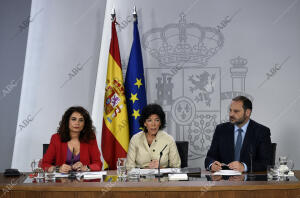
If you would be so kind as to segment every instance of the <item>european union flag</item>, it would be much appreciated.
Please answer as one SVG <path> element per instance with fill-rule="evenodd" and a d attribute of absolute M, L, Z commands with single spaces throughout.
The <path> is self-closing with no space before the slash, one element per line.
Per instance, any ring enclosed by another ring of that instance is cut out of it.
<path fill-rule="evenodd" d="M 144 74 L 142 55 L 142 52 L 140 43 L 140 39 L 139 35 L 137 17 L 134 22 L 133 41 L 131 49 L 125 81 L 125 90 L 127 105 L 130 136 L 131 138 L 135 134 L 141 131 L 139 124 L 139 120 L 142 108 L 147 105 L 146 92 Z"/>

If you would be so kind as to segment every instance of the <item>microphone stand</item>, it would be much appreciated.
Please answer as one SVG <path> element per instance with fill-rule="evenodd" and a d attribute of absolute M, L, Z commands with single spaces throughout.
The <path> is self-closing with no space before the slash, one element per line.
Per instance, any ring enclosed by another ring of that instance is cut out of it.
<path fill-rule="evenodd" d="M 73 169 L 69 171 L 69 174 L 71 174 L 67 177 L 72 180 L 76 179 L 76 171 L 74 171 Z M 74 160 L 74 155 L 75 151 L 73 147 L 73 150 L 71 160 L 71 168 L 73 166 Z"/>
<path fill-rule="evenodd" d="M 250 159 L 250 167 L 249 180 L 252 181 L 255 179 L 255 176 L 253 172 L 253 150 L 252 145 L 250 145 L 250 149 L 249 153 Z"/>
<path fill-rule="evenodd" d="M 163 152 L 167 146 L 166 144 L 165 146 L 160 153 L 159 162 L 158 167 L 158 171 L 159 183 L 160 181 L 160 176 L 161 178 L 160 171 L 160 164 L 161 158 L 163 154 Z"/>

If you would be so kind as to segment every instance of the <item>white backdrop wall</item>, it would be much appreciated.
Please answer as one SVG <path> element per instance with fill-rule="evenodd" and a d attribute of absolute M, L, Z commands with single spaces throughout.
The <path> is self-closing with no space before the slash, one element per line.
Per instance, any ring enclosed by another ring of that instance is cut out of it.
<path fill-rule="evenodd" d="M 277 156 L 285 155 L 295 160 L 296 168 L 300 167 L 299 149 L 296 145 L 300 137 L 298 122 L 298 113 L 300 109 L 300 80 L 299 76 L 300 26 L 298 22 L 300 15 L 300 2 L 296 0 L 284 1 L 280 0 L 276 1 L 267 0 L 263 1 L 232 0 L 222 1 L 215 0 L 211 1 L 170 1 L 135 1 L 138 10 L 140 34 L 142 38 L 144 66 L 146 75 L 147 97 L 149 102 L 156 102 L 162 105 L 168 116 L 167 131 L 177 140 L 189 141 L 189 166 L 203 166 L 203 162 L 211 141 L 215 125 L 228 120 L 228 108 L 232 97 L 240 94 L 248 96 L 253 102 L 254 110 L 251 118 L 271 128 L 272 141 L 278 143 Z M 126 66 L 128 60 L 132 27 L 131 23 L 126 26 L 127 17 L 131 12 L 130 6 L 126 14 L 123 8 L 134 3 L 130 1 L 116 1 L 115 5 L 121 7 L 119 40 L 121 47 L 121 57 Z"/>
<path fill-rule="evenodd" d="M 21 97 L 13 157 L 12 166 L 20 169 L 26 171 L 30 170 L 30 160 L 42 157 L 42 143 L 49 143 L 51 135 L 56 132 L 60 120 L 65 110 L 69 107 L 75 105 L 80 105 L 86 107 L 91 113 L 96 77 L 96 71 L 98 62 L 105 5 L 105 1 L 93 0 L 70 0 L 58 1 L 36 0 L 32 2 L 31 15 L 32 21 L 30 24 L 22 88 Z"/>
<path fill-rule="evenodd" d="M 181 1 L 177 0 L 131 1 L 117 0 L 107 2 L 106 18 L 113 5 L 115 7 L 119 24 L 118 31 L 120 50 L 123 68 L 127 65 L 132 39 L 132 7 L 136 5 L 139 18 L 139 27 L 142 43 L 148 101 L 161 104 L 166 112 L 168 121 L 166 130 L 177 140 L 185 140 L 190 142 L 189 153 L 189 166 L 203 166 L 203 161 L 210 144 L 215 125 L 228 119 L 228 106 L 233 96 L 239 94 L 252 98 L 254 106 L 252 118 L 257 121 L 271 128 L 272 141 L 278 143 L 277 155 L 287 155 L 296 162 L 295 168 L 300 169 L 299 147 L 296 146 L 300 137 L 298 122 L 298 114 L 300 110 L 300 80 L 299 76 L 300 26 L 298 21 L 300 17 L 300 0 L 279 0 L 251 1 L 247 0 L 205 1 L 193 0 Z M 94 101 L 93 112 L 100 108 L 95 100 L 103 100 L 104 91 L 96 92 L 93 102 L 96 73 L 98 67 L 97 91 L 103 89 L 104 81 L 99 73 L 105 68 L 110 36 L 110 20 L 105 20 L 101 50 L 99 48 L 102 29 L 101 23 L 104 19 L 104 3 L 97 1 L 55 1 L 51 3 L 46 1 L 33 1 L 32 14 L 42 10 L 30 25 L 18 124 L 27 118 L 30 124 L 23 129 L 18 128 L 13 162 L 13 166 L 23 169 L 28 168 L 29 159 L 41 157 L 41 144 L 49 141 L 50 135 L 54 132 L 65 109 L 74 104 L 84 105 L 90 111 Z M 73 68 L 87 61 L 83 69 L 63 85 Z M 102 121 L 100 113 L 93 113 L 94 122 L 98 128 L 97 133 L 101 132 Z M 100 56 L 98 64 L 98 55 L 100 51 Z"/>

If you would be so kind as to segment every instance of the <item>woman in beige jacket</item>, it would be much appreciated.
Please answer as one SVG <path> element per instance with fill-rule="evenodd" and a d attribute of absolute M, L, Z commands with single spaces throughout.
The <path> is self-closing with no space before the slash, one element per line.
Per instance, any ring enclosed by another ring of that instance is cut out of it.
<path fill-rule="evenodd" d="M 151 168 L 158 168 L 160 153 L 163 149 L 163 152 L 160 163 L 160 167 L 164 168 L 169 167 L 176 168 L 180 168 L 181 162 L 174 138 L 162 130 L 165 126 L 166 123 L 165 118 L 165 114 L 163 110 L 160 105 L 156 104 L 148 104 L 142 111 L 141 116 L 139 120 L 140 126 L 144 130 L 134 135 L 131 139 L 127 155 L 127 159 L 126 166 L 130 168 L 130 167 Z"/>

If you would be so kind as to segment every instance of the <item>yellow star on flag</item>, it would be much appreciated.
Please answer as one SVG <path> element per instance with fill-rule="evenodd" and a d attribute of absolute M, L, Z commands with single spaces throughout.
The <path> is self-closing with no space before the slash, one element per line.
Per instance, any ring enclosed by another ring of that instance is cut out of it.
<path fill-rule="evenodd" d="M 131 92 L 131 98 L 130 99 L 133 103 L 133 105 L 135 101 L 140 99 L 137 98 L 137 92 L 136 94 L 132 94 Z"/>
<path fill-rule="evenodd" d="M 136 83 L 134 85 L 138 86 L 138 88 L 141 88 L 139 87 L 143 85 L 141 81 L 143 79 L 140 79 L 136 78 Z"/>
<path fill-rule="evenodd" d="M 137 117 L 141 116 L 140 115 L 139 112 L 139 108 L 138 110 L 133 109 L 134 112 L 133 112 L 132 116 L 136 117 L 134 118 L 137 119 Z"/>

